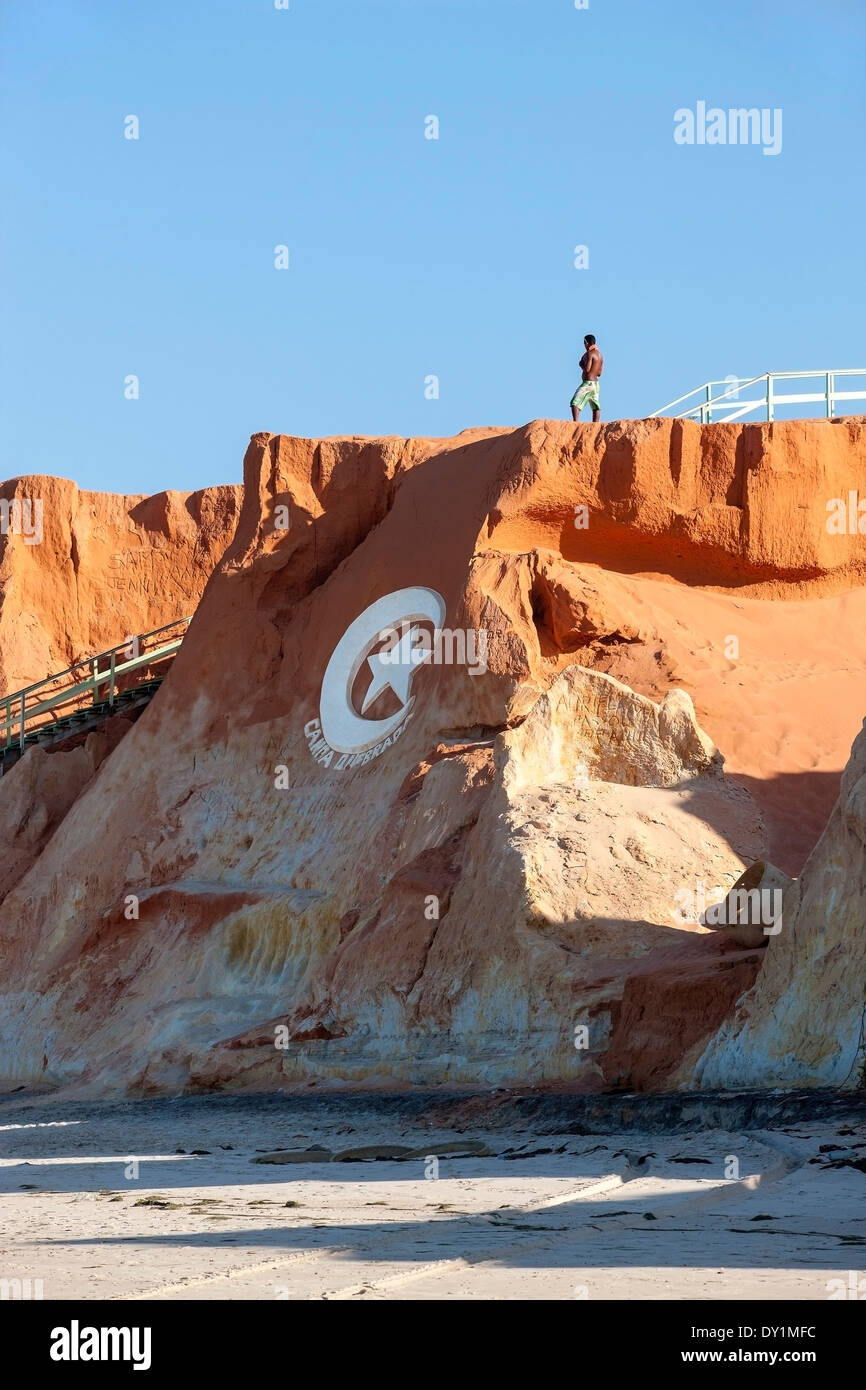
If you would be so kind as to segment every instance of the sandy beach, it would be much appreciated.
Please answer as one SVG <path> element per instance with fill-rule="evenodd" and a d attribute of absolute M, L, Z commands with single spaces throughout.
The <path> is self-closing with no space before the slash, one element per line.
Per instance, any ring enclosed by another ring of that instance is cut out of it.
<path fill-rule="evenodd" d="M 561 1121 L 515 1123 L 480 1105 L 475 1123 L 465 1123 L 471 1107 L 455 1107 L 458 1124 L 437 1124 L 437 1105 L 403 1108 L 382 1098 L 201 1097 L 139 1102 L 22 1101 L 10 1096 L 0 1108 L 2 1207 L 0 1280 L 31 1280 L 31 1297 L 122 1300 L 489 1299 L 825 1299 L 848 1296 L 864 1275 L 863 1172 L 849 1164 L 866 1154 L 866 1135 L 855 1107 L 824 1119 L 744 1132 L 716 1129 L 569 1134 Z M 420 1156 L 375 1158 L 398 1146 Z M 275 1153 L 292 1156 L 279 1163 L 255 1161 Z M 366 1162 L 351 1159 L 357 1149 L 367 1149 Z"/>

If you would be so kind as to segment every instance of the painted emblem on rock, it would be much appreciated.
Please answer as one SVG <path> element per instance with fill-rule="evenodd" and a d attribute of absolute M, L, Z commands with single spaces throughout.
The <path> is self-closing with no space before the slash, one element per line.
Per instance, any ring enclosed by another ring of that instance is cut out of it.
<path fill-rule="evenodd" d="M 342 769 L 359 766 L 380 755 L 401 736 L 414 709 L 415 697 L 411 693 L 412 679 L 419 665 L 429 662 L 433 653 L 428 630 L 441 631 L 445 613 L 445 601 L 436 591 L 421 586 L 398 590 L 375 601 L 352 622 L 336 646 L 326 667 L 321 688 L 319 718 L 309 721 L 303 729 L 313 757 L 320 765 Z"/>

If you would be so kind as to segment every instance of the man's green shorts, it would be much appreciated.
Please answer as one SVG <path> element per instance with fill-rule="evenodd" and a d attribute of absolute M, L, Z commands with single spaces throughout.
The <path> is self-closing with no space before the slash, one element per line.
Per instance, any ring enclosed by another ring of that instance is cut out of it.
<path fill-rule="evenodd" d="M 583 381 L 572 398 L 570 405 L 580 411 L 586 404 L 596 410 L 600 410 L 600 384 L 598 380 Z"/>

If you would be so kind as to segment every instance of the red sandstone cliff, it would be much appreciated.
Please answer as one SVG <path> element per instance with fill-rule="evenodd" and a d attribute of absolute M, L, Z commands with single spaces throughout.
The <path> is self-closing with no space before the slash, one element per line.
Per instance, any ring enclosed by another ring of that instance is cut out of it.
<path fill-rule="evenodd" d="M 121 643 L 127 635 L 141 634 L 193 613 L 208 577 L 232 538 L 240 509 L 241 489 L 230 486 L 209 488 L 194 493 L 166 492 L 149 497 L 84 492 L 67 479 L 28 475 L 0 484 L 0 508 L 4 499 L 10 504 L 9 517 L 13 525 L 18 503 L 19 528 L 0 527 L 0 696 L 66 668 L 75 661 Z"/>
<path fill-rule="evenodd" d="M 683 1059 L 697 1056 L 776 949 L 737 951 L 682 917 L 683 896 L 732 883 L 744 865 L 766 855 L 796 873 L 834 802 L 846 753 L 862 715 L 866 643 L 865 536 L 828 532 L 827 502 L 856 489 L 865 453 L 862 421 L 702 427 L 659 419 L 591 427 L 540 421 L 515 431 L 470 431 L 451 440 L 303 440 L 257 434 L 246 455 L 243 513 L 167 680 L 150 707 L 87 781 L 0 907 L 5 973 L 0 1071 L 9 1080 L 131 1089 L 328 1082 L 374 1085 L 568 1084 L 578 1087 L 689 1084 Z M 475 642 L 468 661 L 411 660 L 415 634 L 438 625 Z M 389 667 L 363 623 L 407 623 L 401 662 Z M 30 753 L 0 784 L 0 808 L 24 778 Z M 799 1080 L 835 1080 L 832 1069 L 820 1061 L 795 1068 Z M 667 1030 L 653 1014 L 676 1001 Z"/>

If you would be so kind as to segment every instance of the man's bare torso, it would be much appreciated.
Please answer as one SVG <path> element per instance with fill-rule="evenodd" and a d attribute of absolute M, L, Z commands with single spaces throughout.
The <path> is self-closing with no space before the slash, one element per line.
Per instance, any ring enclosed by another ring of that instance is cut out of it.
<path fill-rule="evenodd" d="M 592 381 L 597 380 L 601 377 L 603 368 L 603 357 L 597 346 L 593 345 L 584 353 L 579 362 L 583 381 Z"/>

